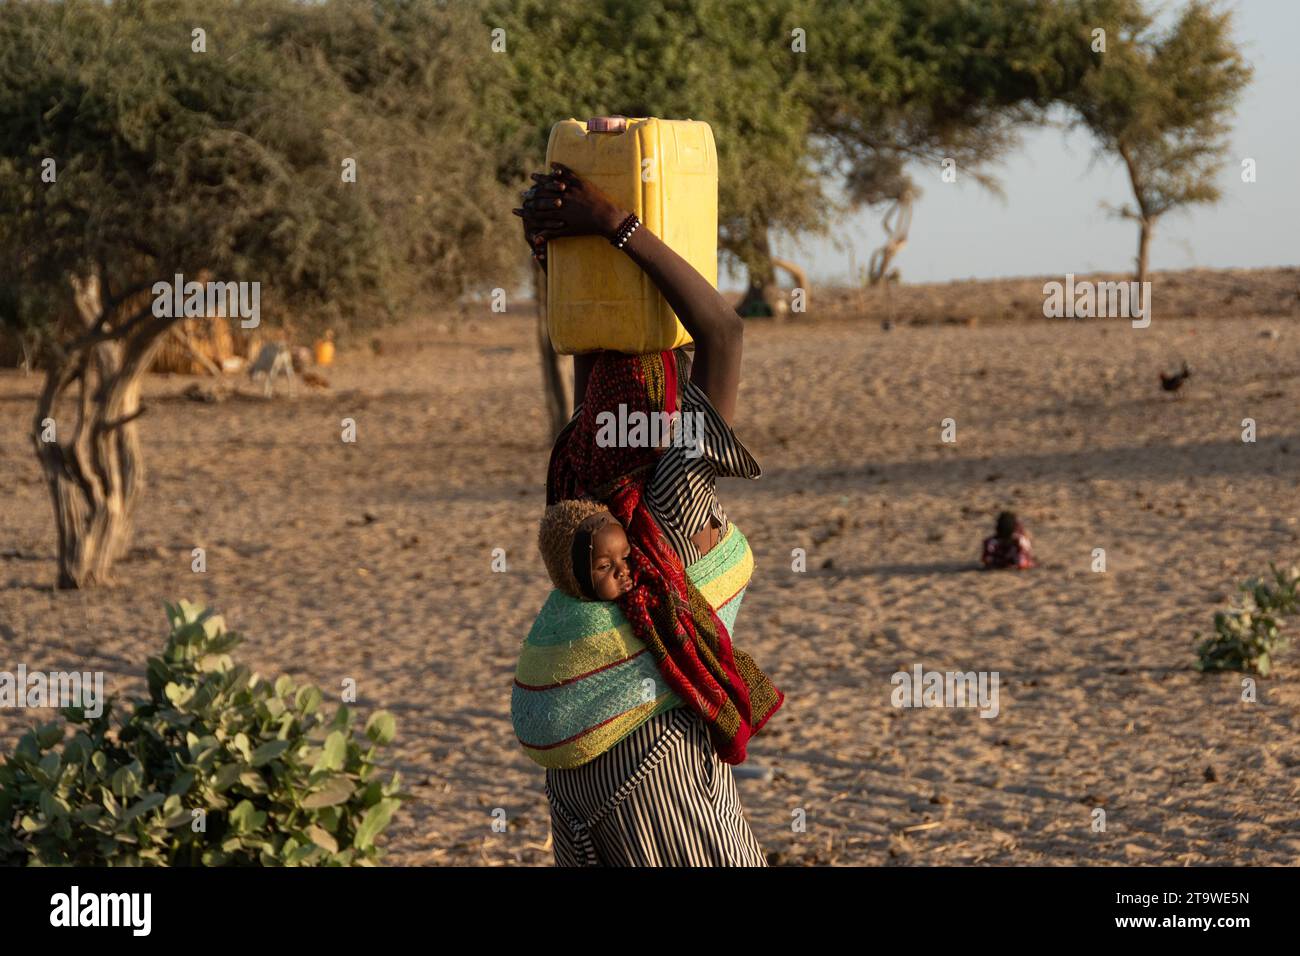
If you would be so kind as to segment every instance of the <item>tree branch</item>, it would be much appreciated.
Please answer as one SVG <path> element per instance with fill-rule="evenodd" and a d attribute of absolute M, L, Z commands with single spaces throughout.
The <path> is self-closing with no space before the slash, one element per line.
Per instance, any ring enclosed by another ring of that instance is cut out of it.
<path fill-rule="evenodd" d="M 143 415 L 147 409 L 143 404 L 135 411 L 110 422 L 103 423 L 100 427 L 101 432 L 109 432 L 118 429 Z"/>

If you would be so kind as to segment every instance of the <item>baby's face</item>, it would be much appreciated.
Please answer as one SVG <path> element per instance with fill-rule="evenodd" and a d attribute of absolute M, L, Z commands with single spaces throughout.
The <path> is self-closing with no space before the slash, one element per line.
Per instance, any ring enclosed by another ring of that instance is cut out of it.
<path fill-rule="evenodd" d="M 592 516 L 582 523 L 583 529 L 592 532 L 591 578 L 594 591 L 600 600 L 613 602 L 632 588 L 629 543 L 623 526 L 607 511 Z"/>

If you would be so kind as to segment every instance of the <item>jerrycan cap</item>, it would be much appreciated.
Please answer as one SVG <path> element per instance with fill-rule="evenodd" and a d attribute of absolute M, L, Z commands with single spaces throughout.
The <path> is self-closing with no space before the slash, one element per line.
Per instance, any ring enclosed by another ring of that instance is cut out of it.
<path fill-rule="evenodd" d="M 611 132 L 620 133 L 625 131 L 627 127 L 627 118 L 622 116 L 598 116 L 588 119 L 587 126 L 587 132 Z"/>

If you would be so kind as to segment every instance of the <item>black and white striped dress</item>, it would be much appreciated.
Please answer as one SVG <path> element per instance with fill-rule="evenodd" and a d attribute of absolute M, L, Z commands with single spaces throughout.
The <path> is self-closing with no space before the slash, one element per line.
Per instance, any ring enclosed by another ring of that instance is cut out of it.
<path fill-rule="evenodd" d="M 702 717 L 681 706 L 652 717 L 609 750 L 582 766 L 568 770 L 547 770 L 545 791 L 550 805 L 553 847 L 557 867 L 631 866 L 767 866 L 766 857 L 743 814 L 732 768 L 717 757 Z"/>
<path fill-rule="evenodd" d="M 766 857 L 743 814 L 732 768 L 716 755 L 704 719 L 684 705 L 653 716 L 604 753 L 576 769 L 547 769 L 545 790 L 549 802 L 555 859 L 558 866 L 767 866 Z M 716 479 L 721 476 L 758 478 L 762 470 L 700 388 L 684 379 L 679 405 L 683 413 L 698 413 L 703 423 L 702 453 L 688 455 L 686 445 L 673 441 L 658 462 L 647 486 L 647 504 L 687 568 L 701 557 L 691 538 L 713 518 L 719 529 L 719 541 L 726 533 L 729 521 L 716 496 Z"/>
<path fill-rule="evenodd" d="M 681 391 L 681 412 L 703 423 L 696 450 L 690 449 L 682 442 L 673 440 L 657 463 L 646 490 L 646 503 L 685 566 L 690 566 L 702 556 L 690 538 L 714 519 L 719 530 L 719 541 L 727 530 L 727 518 L 716 496 L 717 477 L 740 477 L 752 479 L 762 476 L 760 467 L 701 389 L 687 379 Z M 673 437 L 682 430 L 679 418 Z"/>

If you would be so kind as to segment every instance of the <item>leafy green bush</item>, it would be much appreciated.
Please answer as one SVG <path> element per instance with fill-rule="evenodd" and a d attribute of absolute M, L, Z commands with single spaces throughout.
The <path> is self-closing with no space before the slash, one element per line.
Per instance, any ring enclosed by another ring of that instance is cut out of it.
<path fill-rule="evenodd" d="M 27 732 L 0 770 L 0 865 L 372 865 L 383 854 L 375 842 L 407 795 L 399 792 L 400 774 L 381 781 L 373 756 L 396 735 L 393 716 L 376 712 L 364 727 L 369 744 L 353 738 L 351 713 L 344 704 L 329 719 L 320 712 L 322 693 L 312 685 L 298 688 L 284 675 L 272 684 L 232 661 L 228 653 L 243 640 L 208 610 L 184 601 L 166 608 L 172 629 L 163 654 L 147 661 L 149 699 L 135 698 L 114 732 L 110 727 L 117 700 L 109 699 L 100 717 L 89 720 L 79 707 L 62 710 L 63 718 Z"/>
<path fill-rule="evenodd" d="M 1197 647 L 1197 670 L 1229 670 L 1252 671 L 1267 677 L 1272 670 L 1274 653 L 1288 645 L 1289 640 L 1282 632 L 1282 618 L 1300 611 L 1300 568 L 1295 567 L 1282 571 L 1270 563 L 1272 582 L 1251 578 L 1240 586 L 1243 596 L 1239 604 L 1216 614 L 1214 620 L 1215 634 L 1204 639 Z"/>

